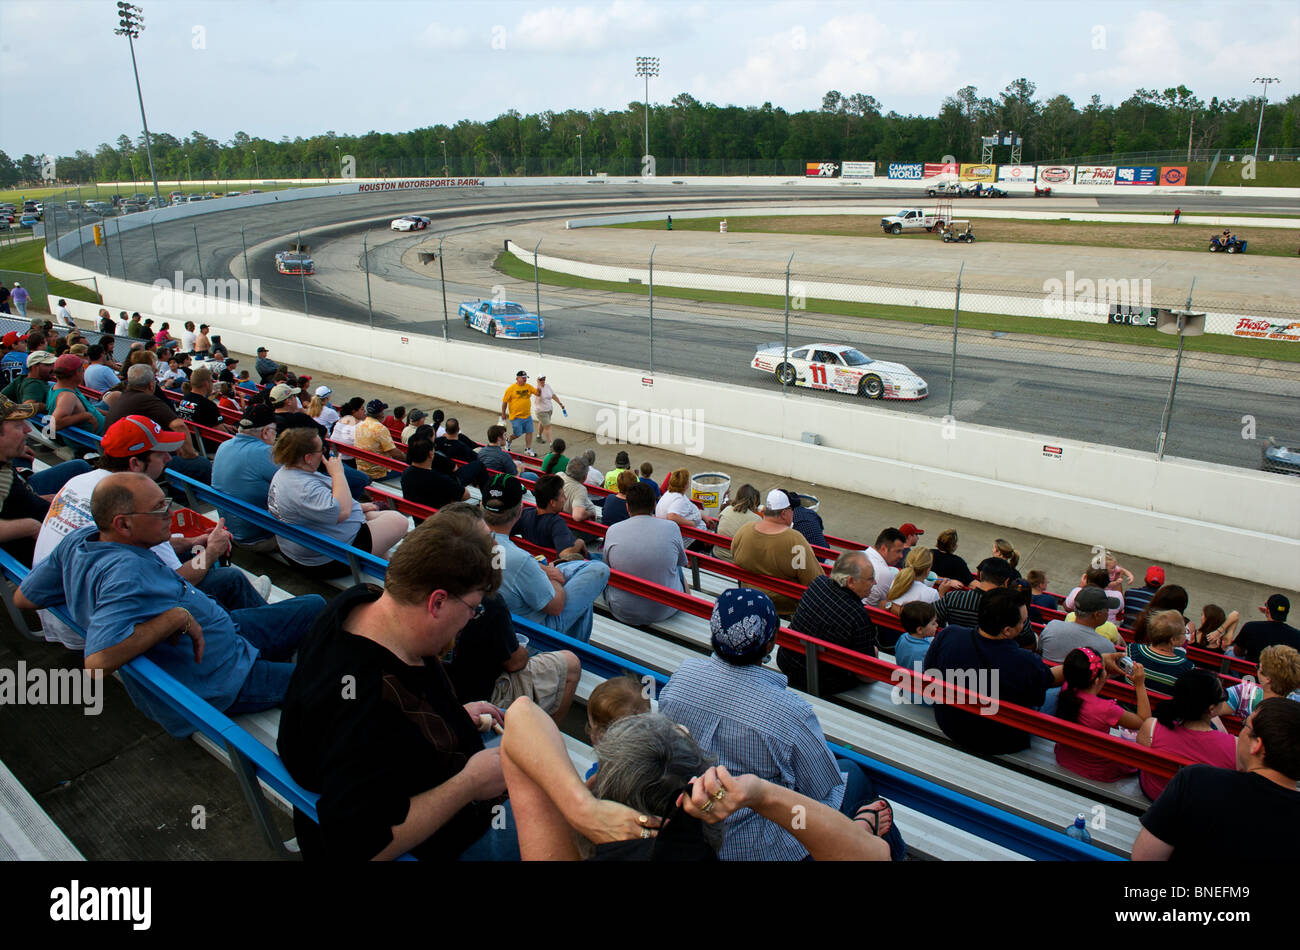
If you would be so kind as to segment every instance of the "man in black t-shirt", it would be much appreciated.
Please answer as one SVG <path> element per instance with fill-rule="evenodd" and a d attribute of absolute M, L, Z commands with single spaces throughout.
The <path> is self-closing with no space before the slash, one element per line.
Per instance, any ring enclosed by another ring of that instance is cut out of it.
<path fill-rule="evenodd" d="M 401 475 L 401 486 L 403 495 L 408 501 L 438 509 L 453 502 L 470 499 L 470 492 L 449 472 L 455 468 L 448 457 L 434 453 L 433 442 L 426 439 L 418 439 L 408 445 L 407 456 L 408 467 Z"/>
<path fill-rule="evenodd" d="M 341 594 L 321 614 L 300 647 L 297 666 L 284 701 L 278 747 L 288 771 L 305 789 L 319 793 L 318 825 L 298 811 L 293 821 L 305 859 L 392 859 L 409 852 L 422 859 L 518 859 L 513 820 L 495 829 L 493 802 L 506 791 L 498 749 L 484 749 L 478 730 L 503 721 L 500 710 L 485 702 L 460 703 L 437 657 L 450 646 L 457 632 L 480 612 L 482 598 L 500 585 L 491 537 L 462 518 L 435 515 L 410 533 L 391 556 L 383 590 L 362 584 Z"/>
<path fill-rule="evenodd" d="M 1265 621 L 1254 621 L 1243 625 L 1231 643 L 1234 653 L 1258 664 L 1260 653 L 1270 645 L 1288 645 L 1300 651 L 1300 631 L 1286 623 L 1289 616 L 1289 599 L 1281 594 L 1272 594 L 1260 609 L 1269 619 Z"/>
<path fill-rule="evenodd" d="M 587 554 L 585 541 L 574 537 L 573 533 L 561 515 L 566 501 L 563 491 L 564 481 L 557 475 L 544 475 L 539 477 L 533 488 L 536 508 L 524 507 L 512 533 L 540 546 L 555 549 L 559 558 L 585 558 Z"/>
<path fill-rule="evenodd" d="M 217 404 L 209 398 L 212 388 L 212 373 L 204 366 L 193 371 L 190 383 L 190 390 L 176 406 L 176 415 L 181 418 L 207 428 L 215 429 L 232 434 L 236 431 L 234 427 L 226 423 Z M 220 443 L 206 437 L 203 440 L 209 454 L 215 452 Z"/>
<path fill-rule="evenodd" d="M 461 433 L 459 423 L 456 418 L 449 418 L 445 420 L 444 435 L 435 439 L 435 447 L 437 451 L 448 456 L 457 462 L 470 463 L 476 460 L 477 444 Z"/>
<path fill-rule="evenodd" d="M 1300 704 L 1280 697 L 1265 700 L 1245 722 L 1237 738 L 1237 772 L 1204 765 L 1192 765 L 1179 771 L 1141 820 L 1143 827 L 1132 846 L 1132 860 L 1167 860 L 1214 863 L 1216 867 L 1228 866 L 1241 857 L 1244 842 L 1259 841 L 1267 848 L 1264 858 L 1282 861 L 1291 859 L 1300 849 L 1300 792 L 1296 788 L 1300 773 Z"/>

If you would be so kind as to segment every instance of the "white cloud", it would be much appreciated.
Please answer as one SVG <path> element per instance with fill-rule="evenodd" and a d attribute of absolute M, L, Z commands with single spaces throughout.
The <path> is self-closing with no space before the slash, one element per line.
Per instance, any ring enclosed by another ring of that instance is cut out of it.
<path fill-rule="evenodd" d="M 603 51 L 637 42 L 651 42 L 662 37 L 670 22 L 665 10 L 636 0 L 617 0 L 605 7 L 583 6 L 553 6 L 525 13 L 507 34 L 507 48 L 514 47 L 525 50 L 550 52 Z M 677 22 L 681 12 L 694 19 L 708 15 L 703 7 L 691 7 L 684 10 L 674 9 L 673 21 Z"/>

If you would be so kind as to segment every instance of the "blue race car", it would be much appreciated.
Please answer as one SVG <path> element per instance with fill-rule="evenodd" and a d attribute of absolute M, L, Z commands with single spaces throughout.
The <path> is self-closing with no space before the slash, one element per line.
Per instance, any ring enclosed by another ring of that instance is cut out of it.
<path fill-rule="evenodd" d="M 478 300 L 471 302 L 462 302 L 457 310 L 467 326 L 493 337 L 512 338 L 532 338 L 544 336 L 543 319 L 518 303 L 507 301 L 487 301 Z"/>

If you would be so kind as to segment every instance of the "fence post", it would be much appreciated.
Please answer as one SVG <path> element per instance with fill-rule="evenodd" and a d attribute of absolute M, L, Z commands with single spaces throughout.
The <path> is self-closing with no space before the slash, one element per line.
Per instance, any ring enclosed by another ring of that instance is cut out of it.
<path fill-rule="evenodd" d="M 649 345 L 650 349 L 649 370 L 652 379 L 654 375 L 654 297 L 653 270 L 653 259 L 657 244 L 652 247 L 649 258 Z"/>
<path fill-rule="evenodd" d="M 198 267 L 200 281 L 205 280 L 201 260 L 201 252 L 197 228 L 197 223 L 193 227 L 195 240 L 196 252 L 196 260 Z"/>
<path fill-rule="evenodd" d="M 959 270 L 955 291 L 952 342 L 952 353 L 950 366 L 948 415 L 951 420 L 953 416 L 955 381 L 955 375 L 957 356 L 958 330 L 961 283 L 961 279 L 964 272 L 964 260 Z"/>
<path fill-rule="evenodd" d="M 439 236 L 438 257 L 440 272 L 440 282 L 444 313 L 444 326 L 443 330 L 445 343 L 449 338 L 449 322 L 447 301 L 445 283 L 445 271 L 443 261 L 443 246 L 444 236 Z"/>
<path fill-rule="evenodd" d="M 790 293 L 790 270 L 794 254 L 793 252 L 787 262 L 785 273 L 784 318 L 783 368 L 788 363 L 789 359 L 789 327 Z M 788 392 L 783 373 L 781 377 L 782 391 L 783 396 Z"/>
<path fill-rule="evenodd" d="M 534 273 L 535 285 L 536 313 L 538 317 L 539 324 L 538 343 L 538 355 L 541 356 L 542 352 L 541 331 L 542 333 L 542 317 L 540 303 L 540 290 L 538 266 L 538 249 L 543 240 L 539 240 L 533 251 L 534 261 Z"/>
<path fill-rule="evenodd" d="M 1178 319 L 1178 346 L 1175 367 L 1167 400 L 1162 414 L 1161 425 L 1156 452 L 1158 460 L 1163 460 L 1168 432 L 1171 422 L 1172 412 L 1178 380 L 1180 373 L 1184 344 L 1184 325 L 1185 317 L 1180 315 Z M 1190 286 L 1185 311 L 1190 313 L 1195 282 L 1195 275 Z"/>
<path fill-rule="evenodd" d="M 373 332 L 374 327 L 370 278 L 370 274 L 368 264 L 368 231 L 363 236 L 363 260 L 365 269 L 367 296 L 367 304 L 370 328 Z"/>
<path fill-rule="evenodd" d="M 308 301 L 305 283 L 305 273 L 299 261 L 300 278 L 304 301 L 304 315 L 309 315 Z M 301 232 L 299 230 L 297 234 L 296 253 L 301 254 L 302 252 Z"/>
<path fill-rule="evenodd" d="M 157 274 L 158 278 L 162 279 L 161 261 L 156 236 L 155 220 L 151 217 L 150 221 L 151 233 L 155 254 Z"/>

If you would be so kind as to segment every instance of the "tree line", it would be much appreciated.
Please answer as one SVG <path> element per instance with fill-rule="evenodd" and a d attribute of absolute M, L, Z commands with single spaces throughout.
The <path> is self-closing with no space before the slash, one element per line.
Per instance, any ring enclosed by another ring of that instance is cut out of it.
<path fill-rule="evenodd" d="M 1036 100 L 1036 84 L 1020 77 L 995 96 L 980 96 L 975 86 L 965 86 L 943 100 L 938 116 L 899 115 L 868 94 L 827 91 L 819 108 L 793 112 L 772 106 L 718 106 L 681 93 L 668 104 L 650 105 L 650 153 L 656 157 L 659 174 L 803 174 L 803 161 L 934 161 L 951 154 L 961 161 L 979 160 L 981 136 L 1013 129 L 1023 137 L 1023 161 L 1032 165 L 1071 157 L 1182 149 L 1250 150 L 1254 144 L 1261 98 L 1202 100 L 1183 85 L 1163 90 L 1139 89 L 1118 105 L 1103 104 L 1096 94 L 1081 108 L 1067 95 Z M 166 132 L 152 135 L 153 160 L 159 180 L 269 179 L 283 177 L 340 177 L 348 155 L 356 176 L 460 176 L 594 173 L 641 174 L 645 105 L 631 102 L 624 111 L 565 111 L 523 115 L 512 109 L 486 122 L 467 120 L 397 133 L 324 134 L 276 141 L 239 132 L 224 144 L 196 130 L 181 138 Z M 121 135 L 113 143 L 55 158 L 56 179 L 66 183 L 150 179 L 143 137 Z M 1266 106 L 1263 140 L 1266 149 L 1300 148 L 1300 95 Z M 41 158 L 30 153 L 15 161 L 0 151 L 0 187 L 41 181 Z"/>

